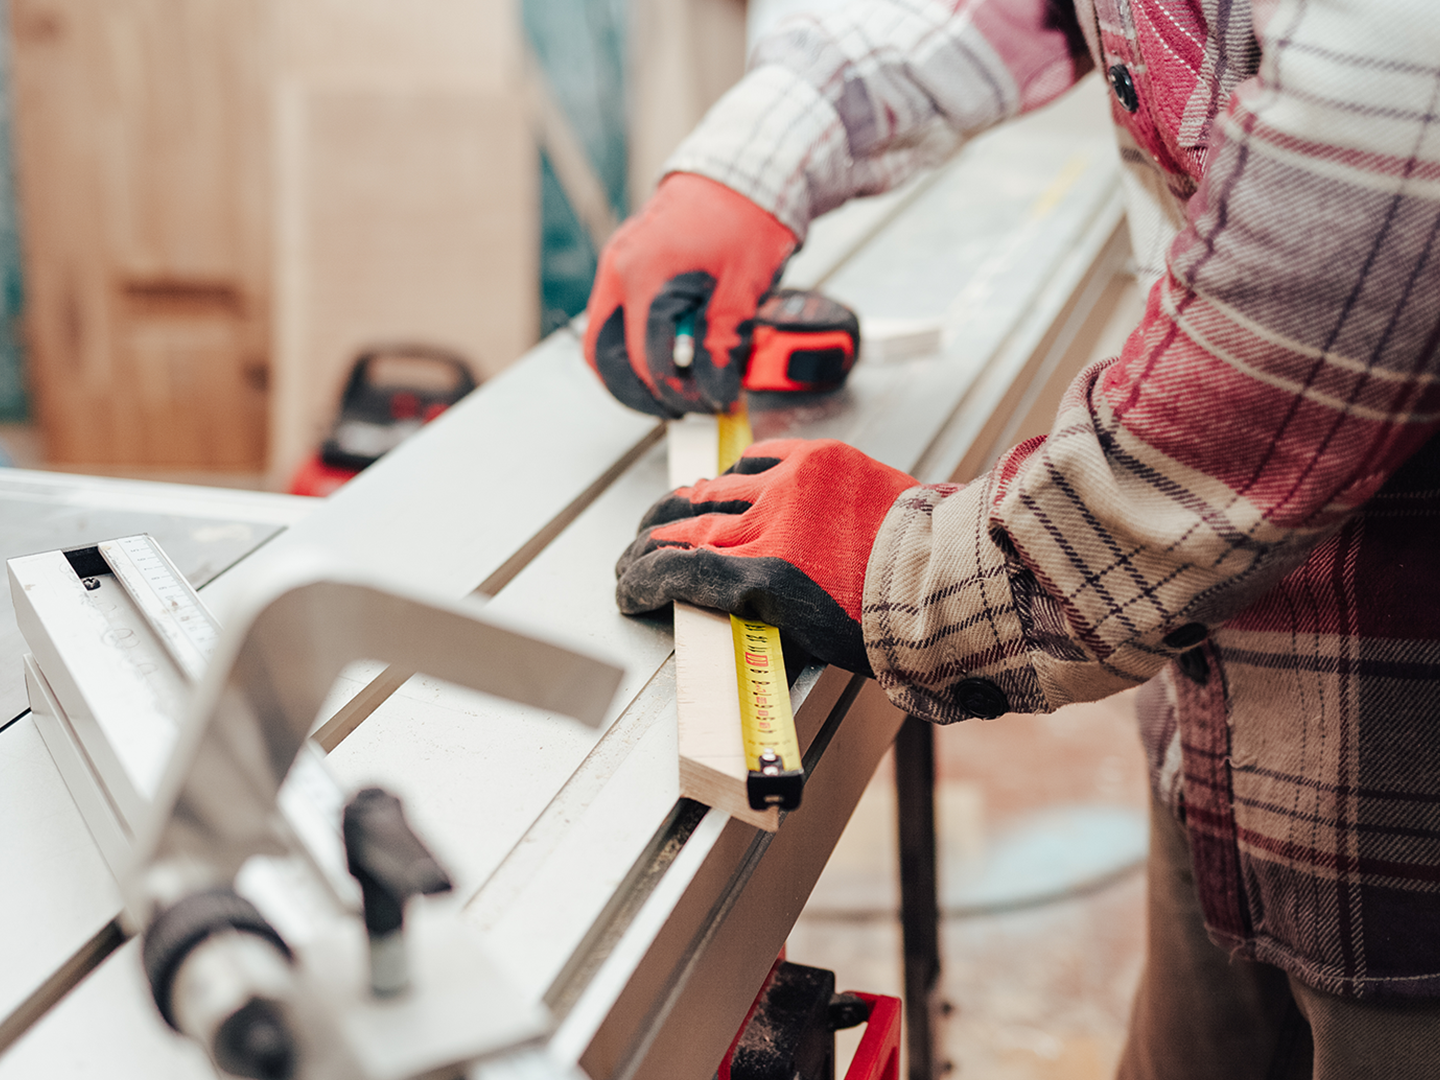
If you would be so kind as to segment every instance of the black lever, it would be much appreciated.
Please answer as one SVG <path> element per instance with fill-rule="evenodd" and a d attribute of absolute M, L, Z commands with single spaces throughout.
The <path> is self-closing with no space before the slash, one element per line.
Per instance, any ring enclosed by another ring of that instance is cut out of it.
<path fill-rule="evenodd" d="M 402 992 L 410 983 L 403 936 L 404 905 L 413 895 L 431 895 L 450 891 L 453 882 L 406 822 L 400 799 L 378 787 L 364 788 L 346 806 L 343 818 L 343 832 L 349 871 L 359 881 L 362 891 L 365 925 L 369 936 L 372 990 L 379 997 Z"/>

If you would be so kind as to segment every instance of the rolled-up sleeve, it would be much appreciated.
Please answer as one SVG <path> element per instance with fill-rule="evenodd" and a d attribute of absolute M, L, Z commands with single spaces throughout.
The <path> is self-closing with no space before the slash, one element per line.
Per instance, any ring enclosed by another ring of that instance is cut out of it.
<path fill-rule="evenodd" d="M 725 184 L 761 205 L 803 238 L 811 219 L 854 196 L 882 192 L 952 153 L 967 136 L 1056 97 L 1089 69 L 1090 61 L 1068 0 L 870 0 L 831 13 L 793 18 L 755 48 L 749 74 L 717 103 L 667 163 L 667 171 L 697 172 Z"/>

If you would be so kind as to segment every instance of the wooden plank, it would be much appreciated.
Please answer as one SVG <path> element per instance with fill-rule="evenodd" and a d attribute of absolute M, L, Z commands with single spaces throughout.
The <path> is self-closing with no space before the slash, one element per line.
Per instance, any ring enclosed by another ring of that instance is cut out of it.
<path fill-rule="evenodd" d="M 533 344 L 539 324 L 536 267 L 539 249 L 537 161 L 522 98 L 469 87 L 311 86 L 296 84 L 281 92 L 279 147 L 280 207 L 275 394 L 270 457 L 273 476 L 283 478 L 324 438 L 350 366 L 361 351 L 380 343 L 419 343 L 458 351 L 481 378 L 496 374 Z"/>
<path fill-rule="evenodd" d="M 493 374 L 533 344 L 538 328 L 538 166 L 525 100 L 511 0 L 294 0 L 17 0 L 12 9 L 18 178 L 26 235 L 27 336 L 36 403 L 50 461 L 78 466 L 159 466 L 260 471 L 277 446 L 271 477 L 281 482 L 318 440 L 334 411 L 343 374 L 359 349 L 378 341 L 426 339 L 469 355 L 481 375 Z M 272 379 L 271 338 L 280 352 Z"/>
<path fill-rule="evenodd" d="M 299 0 L 276 5 L 275 144 L 275 370 L 269 451 L 271 479 L 282 480 L 318 445 L 333 418 L 345 377 L 359 352 L 380 343 L 427 343 L 460 353 L 480 378 L 494 376 L 534 344 L 539 330 L 539 165 L 526 95 L 518 21 L 512 0 Z"/>
<path fill-rule="evenodd" d="M 750 808 L 747 791 L 748 770 L 743 745 L 737 674 L 731 625 L 728 615 L 680 602 L 674 603 L 674 628 L 680 793 L 772 833 L 779 828 L 779 809 L 774 807 L 761 811 Z M 669 477 L 672 488 L 714 477 L 718 470 L 718 425 L 714 416 L 692 415 L 669 424 Z"/>
<path fill-rule="evenodd" d="M 675 604 L 675 632 L 680 793 L 772 833 L 780 827 L 778 807 L 757 811 L 750 807 L 747 794 L 747 765 L 744 752 L 730 616 L 679 602 Z"/>
<path fill-rule="evenodd" d="M 638 208 L 660 179 L 664 162 L 715 101 L 743 75 L 745 68 L 745 32 L 746 6 L 743 0 L 638 0 L 629 10 L 631 37 L 629 159 L 631 205 Z"/>

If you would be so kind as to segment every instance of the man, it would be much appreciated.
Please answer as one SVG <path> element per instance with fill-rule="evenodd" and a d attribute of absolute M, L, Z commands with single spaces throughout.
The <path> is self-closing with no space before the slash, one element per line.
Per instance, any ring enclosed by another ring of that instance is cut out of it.
<path fill-rule="evenodd" d="M 1054 98 L 1094 65 L 1109 82 L 1147 311 L 1119 357 L 1087 369 L 1071 385 L 1048 437 L 1018 446 L 968 486 L 922 485 L 835 442 L 756 445 L 730 475 L 677 492 L 653 508 L 618 568 L 621 609 L 648 611 L 676 598 L 765 617 L 821 658 L 875 675 L 897 706 L 936 722 L 1052 709 L 1142 683 L 1140 714 L 1157 800 L 1151 867 L 1150 955 L 1121 1069 L 1122 1077 L 1440 1077 L 1440 439 L 1440 5 L 1420 0 L 1076 0 L 878 0 L 791 23 L 757 49 L 750 71 L 680 148 L 655 196 L 606 249 L 591 300 L 586 354 L 620 400 L 659 415 L 724 408 L 739 394 L 749 317 L 816 215 L 854 195 L 882 190 L 949 153 L 965 135 Z M 684 372 L 671 363 L 674 323 L 696 314 L 696 363 Z"/>

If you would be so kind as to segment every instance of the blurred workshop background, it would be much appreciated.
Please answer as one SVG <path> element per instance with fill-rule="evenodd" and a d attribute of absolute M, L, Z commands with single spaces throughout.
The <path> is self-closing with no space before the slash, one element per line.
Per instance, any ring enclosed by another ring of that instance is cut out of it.
<path fill-rule="evenodd" d="M 174 478 L 279 488 L 325 434 L 351 363 L 367 347 L 401 340 L 446 349 L 467 359 L 478 379 L 493 375 L 585 306 L 599 244 L 652 185 L 667 153 L 743 69 L 747 13 L 743 0 L 38 0 L 9 0 L 0 137 L 8 151 L 0 187 L 0 422 L 0 444 L 25 464 L 106 474 Z"/>
<path fill-rule="evenodd" d="M 483 382 L 584 308 L 600 244 L 653 187 L 668 152 L 742 71 L 747 42 L 788 11 L 828 1 L 650 0 L 7 0 L 0 80 L 0 456 L 21 467 L 281 490 L 329 431 L 352 362 L 374 345 L 412 343 L 460 355 Z M 1112 1075 L 1141 958 L 1147 794 L 1126 697 L 1092 706 L 942 729 L 938 742 L 948 1054 L 961 1076 L 997 1080 L 1088 1080 Z M 892 777 L 881 770 L 790 941 L 791 960 L 836 969 L 840 986 L 890 994 L 901 990 Z M 1115 348 L 1137 309 L 1132 296 L 1096 353 Z"/>

